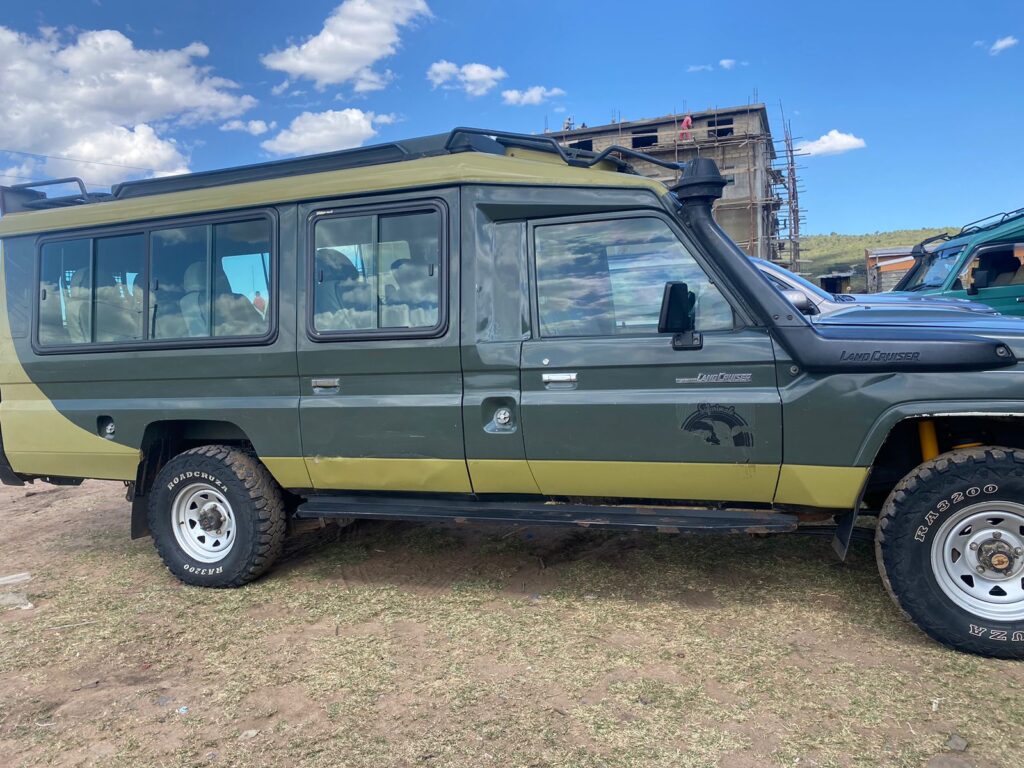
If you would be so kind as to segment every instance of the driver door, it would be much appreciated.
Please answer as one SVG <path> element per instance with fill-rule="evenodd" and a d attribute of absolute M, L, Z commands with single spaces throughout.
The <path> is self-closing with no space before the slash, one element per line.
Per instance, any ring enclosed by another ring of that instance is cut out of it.
<path fill-rule="evenodd" d="M 536 221 L 529 226 L 533 337 L 523 344 L 521 369 L 523 432 L 528 463 L 541 492 L 547 495 L 771 503 L 781 464 L 781 409 L 772 343 L 765 329 L 749 327 L 671 220 L 659 213 L 635 213 Z M 657 334 L 661 298 L 667 281 L 685 281 L 696 296 L 694 322 L 704 341 L 701 349 L 673 350 L 670 337 Z"/>
<path fill-rule="evenodd" d="M 950 297 L 968 299 L 989 305 L 1002 314 L 1013 315 L 1024 315 L 1024 243 L 1002 243 L 979 247 L 964 267 L 953 287 L 959 289 L 948 293 Z M 984 277 L 979 280 L 979 273 L 984 273 Z"/>

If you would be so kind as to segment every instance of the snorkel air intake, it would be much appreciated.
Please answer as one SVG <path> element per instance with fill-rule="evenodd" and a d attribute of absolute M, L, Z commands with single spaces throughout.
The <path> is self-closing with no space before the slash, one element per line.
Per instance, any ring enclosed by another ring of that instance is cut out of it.
<path fill-rule="evenodd" d="M 721 196 L 726 183 L 713 159 L 698 157 L 687 164 L 671 191 L 677 200 L 679 217 L 702 246 L 714 265 L 746 300 L 746 304 L 758 325 L 768 328 L 777 341 L 803 370 L 822 373 L 982 370 L 1014 365 L 1018 362 L 1008 345 L 973 334 L 968 327 L 961 331 L 940 331 L 910 326 L 864 328 L 855 326 L 814 326 L 783 297 L 754 266 L 747 255 L 725 233 L 713 218 L 712 206 Z"/>

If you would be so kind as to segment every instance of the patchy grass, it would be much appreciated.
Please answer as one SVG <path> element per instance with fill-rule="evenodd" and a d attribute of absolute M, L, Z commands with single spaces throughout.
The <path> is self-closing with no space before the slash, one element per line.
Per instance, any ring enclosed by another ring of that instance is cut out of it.
<path fill-rule="evenodd" d="M 919 766 L 940 753 L 952 732 L 969 740 L 964 764 L 1009 765 L 1018 758 L 1015 737 L 1024 727 L 1022 665 L 961 655 L 930 642 L 900 617 L 880 587 L 869 547 L 858 545 L 847 565 L 836 564 L 824 539 L 692 537 L 361 523 L 336 540 L 299 551 L 263 580 L 236 591 L 212 591 L 182 587 L 163 570 L 148 541 L 127 541 L 127 508 L 110 485 L 91 483 L 62 493 L 47 508 L 11 489 L 0 522 L 0 540 L 9 543 L 3 573 L 30 570 L 34 580 L 20 586 L 37 608 L 0 613 L 0 751 L 9 765 L 198 766 L 701 766 Z"/>

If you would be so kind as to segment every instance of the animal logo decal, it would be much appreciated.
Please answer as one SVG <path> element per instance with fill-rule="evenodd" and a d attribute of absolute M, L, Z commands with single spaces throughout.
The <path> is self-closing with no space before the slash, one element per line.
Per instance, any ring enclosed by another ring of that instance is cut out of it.
<path fill-rule="evenodd" d="M 685 431 L 702 437 L 707 444 L 716 446 L 729 445 L 736 447 L 753 447 L 753 434 L 748 424 L 736 411 L 736 407 L 717 404 L 703 403 L 684 420 L 681 428 Z"/>

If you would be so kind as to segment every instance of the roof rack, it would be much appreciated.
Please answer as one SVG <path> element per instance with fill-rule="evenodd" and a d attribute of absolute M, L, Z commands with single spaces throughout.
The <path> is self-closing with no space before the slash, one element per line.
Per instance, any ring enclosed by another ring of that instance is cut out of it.
<path fill-rule="evenodd" d="M 1024 207 L 1007 212 L 994 214 L 964 225 L 958 233 L 956 237 L 988 230 L 997 227 L 1011 220 L 1024 217 Z"/>
<path fill-rule="evenodd" d="M 586 169 L 607 161 L 621 172 L 636 173 L 624 158 L 636 158 L 671 170 L 681 170 L 685 165 L 659 159 L 628 147 L 612 146 L 599 153 L 562 146 L 552 137 L 464 127 L 458 127 L 447 133 L 333 152 L 204 172 L 124 182 L 113 186 L 110 194 L 88 193 L 81 179 L 62 179 L 0 188 L 0 213 L 6 214 L 109 200 L 118 200 L 337 170 L 372 166 L 465 152 L 478 152 L 505 156 L 507 148 L 520 148 L 555 154 L 568 165 Z M 77 183 L 82 194 L 67 197 L 48 198 L 33 187 L 60 183 Z"/>
<path fill-rule="evenodd" d="M 71 206 L 111 199 L 112 196 L 106 193 L 89 193 L 83 179 L 76 177 L 66 177 L 55 179 L 24 183 L 8 186 L 0 186 L 0 214 Z M 50 198 L 37 187 L 63 185 L 65 184 L 75 184 L 80 190 L 78 194 Z"/>

